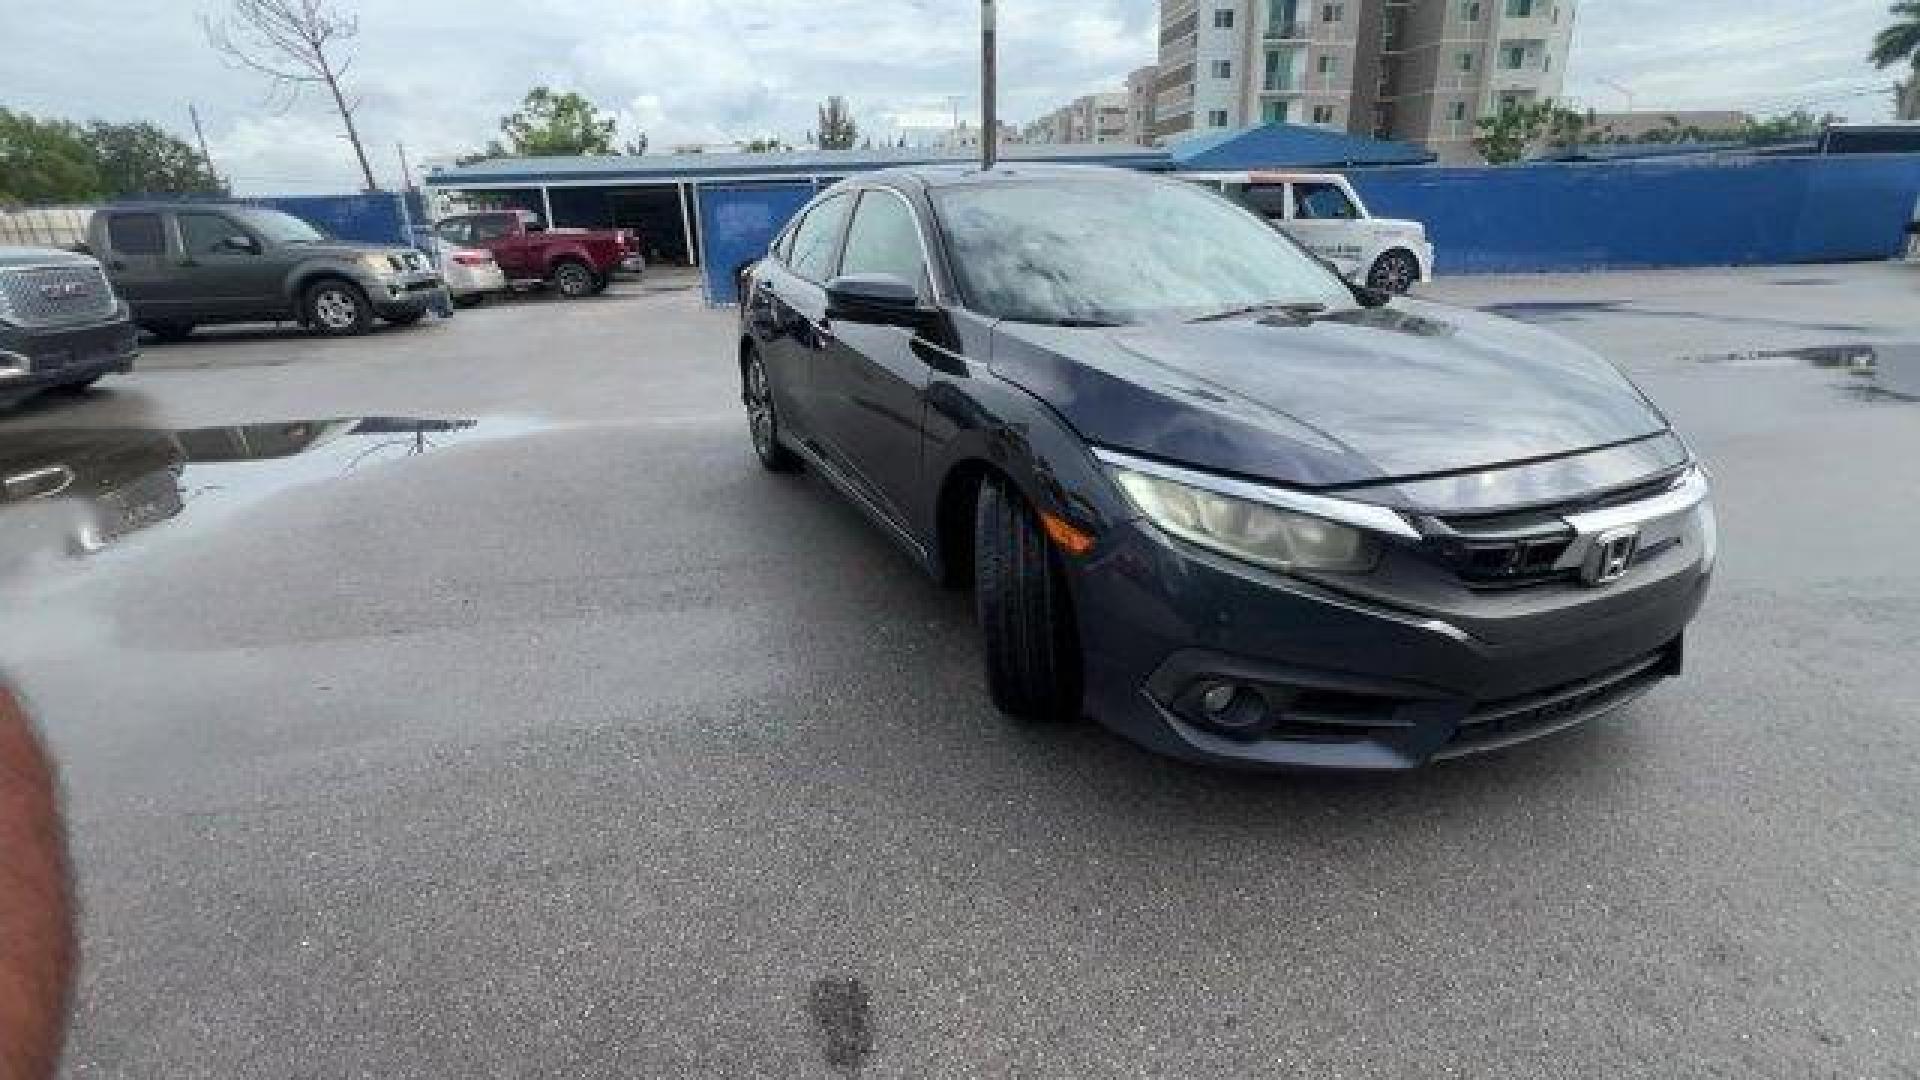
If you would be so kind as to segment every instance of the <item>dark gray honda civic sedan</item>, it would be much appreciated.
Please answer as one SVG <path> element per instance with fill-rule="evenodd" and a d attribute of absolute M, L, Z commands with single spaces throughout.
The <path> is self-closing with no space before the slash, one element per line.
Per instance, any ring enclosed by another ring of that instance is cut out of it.
<path fill-rule="evenodd" d="M 819 194 L 744 275 L 738 359 L 755 452 L 771 470 L 810 469 L 841 491 L 939 580 L 975 591 L 992 698 L 1003 711 L 1027 719 L 1091 716 L 1150 748 L 1186 758 L 1249 768 L 1402 769 L 1548 734 L 1621 705 L 1681 669 L 1684 629 L 1703 601 L 1715 558 L 1716 528 L 1705 475 L 1659 411 L 1607 361 L 1552 334 L 1485 314 L 1356 289 L 1256 216 L 1201 188 L 1137 173 L 1013 164 L 988 171 L 957 167 L 893 170 L 854 177 Z"/>

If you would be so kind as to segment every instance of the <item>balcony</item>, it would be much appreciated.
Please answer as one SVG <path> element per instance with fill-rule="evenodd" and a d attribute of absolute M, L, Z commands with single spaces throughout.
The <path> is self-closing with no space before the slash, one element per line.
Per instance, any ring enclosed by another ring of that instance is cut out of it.
<path fill-rule="evenodd" d="M 1289 20 L 1269 23 L 1263 35 L 1266 41 L 1305 41 L 1308 37 L 1308 23 L 1301 20 Z"/>
<path fill-rule="evenodd" d="M 1272 95 L 1296 95 L 1305 93 L 1305 81 L 1304 73 L 1291 71 L 1267 72 L 1262 82 L 1262 93 Z"/>

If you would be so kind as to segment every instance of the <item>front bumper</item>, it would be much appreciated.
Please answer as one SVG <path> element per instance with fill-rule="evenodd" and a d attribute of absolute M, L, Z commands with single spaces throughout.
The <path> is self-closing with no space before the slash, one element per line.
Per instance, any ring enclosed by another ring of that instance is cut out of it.
<path fill-rule="evenodd" d="M 434 308 L 436 296 L 445 297 L 445 287 L 438 273 L 418 273 L 377 277 L 361 282 L 377 313 L 382 316 L 417 314 Z"/>
<path fill-rule="evenodd" d="M 619 271 L 637 275 L 643 274 L 647 265 L 645 258 L 636 254 L 624 257 L 619 264 Z"/>
<path fill-rule="evenodd" d="M 1698 541 L 1666 550 L 1612 586 L 1546 585 L 1558 595 L 1480 597 L 1461 588 L 1461 604 L 1477 609 L 1473 618 L 1447 617 L 1393 606 L 1239 563 L 1129 522 L 1074 579 L 1090 711 L 1106 725 L 1153 750 L 1189 760 L 1248 769 L 1400 770 L 1545 735 L 1620 706 L 1681 668 L 1683 630 L 1700 607 L 1709 584 L 1711 557 Z M 1198 705 L 1205 690 L 1224 683 L 1271 709 L 1270 726 L 1251 738 L 1207 725 Z"/>
<path fill-rule="evenodd" d="M 48 387 L 87 380 L 109 372 L 130 372 L 138 353 L 137 340 L 138 332 L 123 309 L 116 317 L 104 322 L 58 329 L 28 329 L 0 322 L 0 397 L 11 398 Z"/>

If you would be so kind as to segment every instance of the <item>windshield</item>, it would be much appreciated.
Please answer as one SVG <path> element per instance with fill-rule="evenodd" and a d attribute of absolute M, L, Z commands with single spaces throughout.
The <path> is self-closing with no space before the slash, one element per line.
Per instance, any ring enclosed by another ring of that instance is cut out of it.
<path fill-rule="evenodd" d="M 1258 304 L 1316 305 L 1329 309 L 1356 307 L 1352 293 L 1314 260 L 1259 219 L 1211 192 L 1177 182 L 1092 175 L 1086 177 L 957 186 L 934 190 L 933 199 L 966 306 L 983 314 L 1019 321 L 1054 323 L 1125 323 L 1184 318 Z"/>
<path fill-rule="evenodd" d="M 328 238 L 326 234 L 300 218 L 278 211 L 248 206 L 237 211 L 235 215 L 269 244 L 288 244 L 325 242 Z"/>

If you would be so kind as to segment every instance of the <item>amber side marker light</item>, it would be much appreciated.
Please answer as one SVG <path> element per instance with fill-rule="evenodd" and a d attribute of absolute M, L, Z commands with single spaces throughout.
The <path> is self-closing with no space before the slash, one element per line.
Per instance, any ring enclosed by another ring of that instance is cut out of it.
<path fill-rule="evenodd" d="M 1052 541 L 1063 550 L 1075 556 L 1084 555 L 1094 547 L 1095 539 L 1093 535 L 1077 528 L 1062 518 L 1051 513 L 1042 512 L 1041 517 L 1045 532 Z"/>

